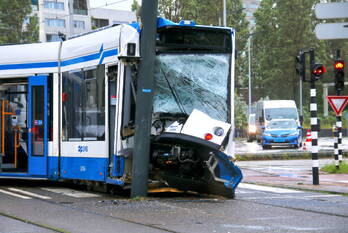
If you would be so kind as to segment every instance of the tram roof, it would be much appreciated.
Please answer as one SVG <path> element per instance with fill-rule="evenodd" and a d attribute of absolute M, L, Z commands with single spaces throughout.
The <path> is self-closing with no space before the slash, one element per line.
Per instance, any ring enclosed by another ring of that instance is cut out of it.
<path fill-rule="evenodd" d="M 27 44 L 8 45 L 0 46 L 0 71 L 0 77 L 22 76 L 43 73 L 51 73 L 58 72 L 59 58 L 61 59 L 61 64 L 62 71 L 64 71 L 111 62 L 116 62 L 119 55 L 126 50 L 127 43 L 131 42 L 138 44 L 138 39 L 139 35 L 136 29 L 129 25 L 121 25 L 110 27 L 80 36 L 61 42 L 51 42 Z M 61 55 L 59 53 L 61 43 Z"/>

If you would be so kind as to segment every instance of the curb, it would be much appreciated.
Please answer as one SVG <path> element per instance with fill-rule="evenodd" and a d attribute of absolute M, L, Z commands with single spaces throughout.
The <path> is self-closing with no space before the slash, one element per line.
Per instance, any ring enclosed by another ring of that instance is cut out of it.
<path fill-rule="evenodd" d="M 278 160 L 299 159 L 309 159 L 313 158 L 310 156 L 312 156 L 310 151 L 303 151 L 299 152 L 292 152 L 278 153 L 280 152 L 274 153 L 270 152 L 266 153 L 236 153 L 235 156 L 237 161 L 262 160 Z M 319 158 L 334 158 L 334 152 L 330 150 L 331 151 L 320 151 L 318 154 Z M 343 156 L 348 156 L 348 151 L 343 151 Z"/>
<path fill-rule="evenodd" d="M 335 190 L 331 190 L 327 188 L 318 186 L 319 187 L 310 187 L 313 186 L 308 184 L 294 185 L 288 185 L 278 184 L 263 182 L 252 182 L 248 181 L 244 183 L 259 185 L 273 187 L 281 188 L 292 189 L 302 191 L 320 192 L 343 195 L 348 195 L 348 193 L 343 191 Z"/>

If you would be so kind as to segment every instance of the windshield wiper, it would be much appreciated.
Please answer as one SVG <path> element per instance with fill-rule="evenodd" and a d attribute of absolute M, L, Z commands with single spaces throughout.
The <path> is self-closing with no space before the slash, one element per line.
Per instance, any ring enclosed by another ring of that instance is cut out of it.
<path fill-rule="evenodd" d="M 165 73 L 162 68 L 160 68 L 161 72 L 162 72 L 165 79 L 171 92 L 171 93 L 181 112 L 182 113 L 186 115 L 188 115 L 184 108 L 184 107 L 176 91 L 171 85 Z"/>

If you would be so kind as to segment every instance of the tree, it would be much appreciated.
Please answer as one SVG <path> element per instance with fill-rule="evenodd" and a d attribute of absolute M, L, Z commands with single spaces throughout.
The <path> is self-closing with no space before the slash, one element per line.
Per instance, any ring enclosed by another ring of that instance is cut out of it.
<path fill-rule="evenodd" d="M 158 9 L 160 16 L 161 16 L 169 20 L 176 22 L 180 20 L 180 1 L 174 0 L 159 0 Z"/>
<path fill-rule="evenodd" d="M 301 49 L 316 48 L 316 52 L 319 57 L 323 56 L 323 42 L 317 40 L 313 32 L 316 20 L 313 14 L 313 5 L 320 1 L 316 0 L 294 0 L 290 1 L 272 0 L 262 0 L 259 8 L 255 14 L 256 23 L 255 34 L 253 37 L 253 71 L 255 79 L 254 84 L 256 83 L 258 90 L 258 97 L 268 96 L 272 99 L 297 99 L 299 88 L 299 78 L 294 69 L 294 58 Z"/>
<path fill-rule="evenodd" d="M 131 6 L 131 10 L 136 12 L 136 15 L 138 19 L 140 18 L 141 14 L 141 7 L 138 2 L 137 0 L 133 0 L 133 2 Z"/>
<path fill-rule="evenodd" d="M 38 20 L 36 15 L 30 16 L 32 10 L 31 7 L 31 0 L 0 0 L 0 43 L 2 44 L 25 43 L 29 43 L 38 41 L 39 35 Z"/>

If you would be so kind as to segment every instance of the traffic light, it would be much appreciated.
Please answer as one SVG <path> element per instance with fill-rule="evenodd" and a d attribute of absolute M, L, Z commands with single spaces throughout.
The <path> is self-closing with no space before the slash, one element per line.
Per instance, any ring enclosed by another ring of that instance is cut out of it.
<path fill-rule="evenodd" d="M 314 81 L 320 79 L 325 72 L 326 72 L 326 68 L 321 64 L 317 64 L 319 63 L 315 64 L 314 64 L 312 68 L 312 72 L 314 79 Z"/>
<path fill-rule="evenodd" d="M 305 79 L 305 53 L 304 53 L 301 51 L 299 55 L 295 57 L 295 66 L 297 74 L 299 75 L 303 82 L 307 81 Z"/>
<path fill-rule="evenodd" d="M 335 87 L 336 91 L 342 91 L 344 88 L 344 60 L 340 59 L 336 59 L 334 64 L 335 80 Z"/>

